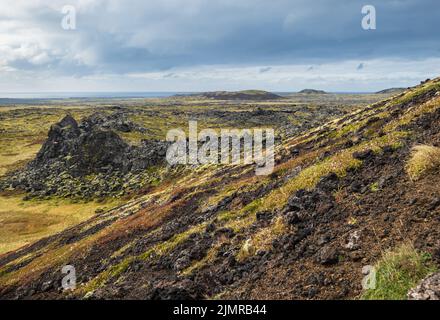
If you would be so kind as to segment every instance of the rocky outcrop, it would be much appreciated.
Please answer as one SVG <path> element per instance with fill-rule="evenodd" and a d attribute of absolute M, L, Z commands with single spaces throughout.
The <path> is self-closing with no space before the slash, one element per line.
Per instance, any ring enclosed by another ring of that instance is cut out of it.
<path fill-rule="evenodd" d="M 35 160 L 30 163 L 29 168 L 37 170 L 55 166 L 60 166 L 74 176 L 83 175 L 100 171 L 104 168 L 118 169 L 125 171 L 128 164 L 124 162 L 129 145 L 122 140 L 115 132 L 104 129 L 96 124 L 90 125 L 86 119 L 86 125 L 80 129 L 76 121 L 70 115 L 66 115 L 59 123 L 52 125 L 47 138 L 37 155 Z"/>
<path fill-rule="evenodd" d="M 101 113 L 95 113 L 82 121 L 81 127 L 85 130 L 98 126 L 104 129 L 108 129 L 123 132 L 133 132 L 131 131 L 146 132 L 147 129 L 127 119 L 126 114 L 120 111 L 114 113 L 109 115 L 105 115 Z"/>
<path fill-rule="evenodd" d="M 440 272 L 431 275 L 422 280 L 418 286 L 412 289 L 408 293 L 408 300 L 440 300 Z"/>
<path fill-rule="evenodd" d="M 133 123 L 125 118 L 121 113 L 115 113 L 108 116 L 96 113 L 85 119 L 79 124 L 71 115 L 67 115 L 59 122 L 51 126 L 46 140 L 34 160 L 30 162 L 26 169 L 12 174 L 1 184 L 2 189 L 9 188 L 25 190 L 31 196 L 46 196 L 54 194 L 64 196 L 93 197 L 94 195 L 103 196 L 115 193 L 121 193 L 129 185 L 131 190 L 143 187 L 142 181 L 145 177 L 145 169 L 164 164 L 167 143 L 162 141 L 144 140 L 139 146 L 133 146 L 124 141 L 114 130 L 129 132 L 134 131 L 144 132 L 146 129 Z"/>

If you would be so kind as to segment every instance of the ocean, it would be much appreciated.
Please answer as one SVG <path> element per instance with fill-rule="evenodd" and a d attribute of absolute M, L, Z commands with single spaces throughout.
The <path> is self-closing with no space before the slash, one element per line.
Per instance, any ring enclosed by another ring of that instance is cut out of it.
<path fill-rule="evenodd" d="M 63 99 L 76 98 L 78 99 L 83 98 L 87 99 L 88 98 L 152 98 L 169 97 L 178 94 L 189 94 L 192 92 L 0 92 L 0 99 Z"/>

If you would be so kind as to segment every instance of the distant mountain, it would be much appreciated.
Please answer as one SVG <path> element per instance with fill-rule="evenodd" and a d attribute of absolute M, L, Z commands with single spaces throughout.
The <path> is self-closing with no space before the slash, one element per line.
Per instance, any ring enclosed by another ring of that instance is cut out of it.
<path fill-rule="evenodd" d="M 260 100 L 258 101 L 265 100 L 273 100 L 282 99 L 284 98 L 273 93 L 261 90 L 245 90 L 243 91 L 238 91 L 234 92 L 226 91 L 221 91 L 207 92 L 195 94 L 189 96 L 211 99 L 220 100 Z"/>
<path fill-rule="evenodd" d="M 306 94 L 325 94 L 328 92 L 322 91 L 324 90 L 308 89 L 304 89 L 300 91 L 297 93 Z"/>
<path fill-rule="evenodd" d="M 390 88 L 386 89 L 376 92 L 378 94 L 387 94 L 400 93 L 406 90 L 406 88 L 397 87 L 395 88 Z"/>

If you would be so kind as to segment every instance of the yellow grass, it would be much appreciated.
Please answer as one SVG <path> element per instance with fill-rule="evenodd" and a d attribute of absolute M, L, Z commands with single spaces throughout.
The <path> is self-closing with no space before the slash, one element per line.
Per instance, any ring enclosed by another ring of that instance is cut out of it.
<path fill-rule="evenodd" d="M 243 261 L 248 257 L 256 254 L 258 250 L 268 250 L 272 247 L 272 243 L 275 238 L 280 235 L 285 233 L 287 231 L 287 227 L 283 221 L 282 217 L 277 217 L 275 221 L 269 226 L 260 230 L 251 237 L 244 242 L 237 256 L 237 261 Z"/>
<path fill-rule="evenodd" d="M 8 152 L 3 143 L 2 144 L 2 151 L 0 154 L 0 177 L 4 175 L 9 171 L 16 169 L 20 164 L 23 164 L 33 159 L 36 154 L 42 145 L 38 144 L 17 145 Z"/>
<path fill-rule="evenodd" d="M 0 196 L 0 203 L 2 204 L 0 208 L 0 254 L 16 249 L 25 245 L 36 241 L 46 236 L 54 234 L 83 221 L 93 216 L 98 207 L 109 207 L 112 205 L 93 202 L 87 203 L 71 203 L 65 200 L 35 201 L 24 201 L 18 196 Z"/>
<path fill-rule="evenodd" d="M 430 172 L 434 172 L 440 170 L 440 148 L 432 146 L 426 145 L 420 145 L 413 147 L 410 159 L 408 161 L 406 166 L 406 170 L 409 176 L 413 180 L 417 180 L 426 174 Z"/>

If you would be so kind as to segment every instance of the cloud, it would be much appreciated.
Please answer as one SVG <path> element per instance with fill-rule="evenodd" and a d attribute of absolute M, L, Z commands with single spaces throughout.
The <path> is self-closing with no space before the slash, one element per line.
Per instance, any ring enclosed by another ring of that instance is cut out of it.
<path fill-rule="evenodd" d="M 330 91 L 376 91 L 389 87 L 390 83 L 398 86 L 405 87 L 416 84 L 422 79 L 435 76 L 435 71 L 431 70 L 433 65 L 440 65 L 440 58 L 417 61 L 397 59 L 383 59 L 367 60 L 368 67 L 361 72 L 356 71 L 360 62 L 353 60 L 338 62 L 333 62 L 320 64 L 318 69 L 310 70 L 308 65 L 299 64 L 295 65 L 272 65 L 270 72 L 261 72 L 262 66 L 208 66 L 173 68 L 172 77 L 168 71 L 159 71 L 140 73 L 131 73 L 124 75 L 130 79 L 131 88 L 138 90 L 137 84 L 149 88 L 153 91 L 166 91 L 166 88 L 178 88 L 182 91 L 238 90 L 256 88 L 274 91 L 296 91 L 306 88 L 320 88 Z"/>
<path fill-rule="evenodd" d="M 61 28 L 63 0 L 43 0 L 27 1 L 3 0 L 0 16 L 0 75 L 20 86 L 20 82 L 31 74 L 41 77 L 88 79 L 93 76 L 108 75 L 123 77 L 127 74 L 162 73 L 173 74 L 175 69 L 199 69 L 204 66 L 208 69 L 221 66 L 245 69 L 249 66 L 257 66 L 260 74 L 272 74 L 277 65 L 301 65 L 304 69 L 308 66 L 358 60 L 368 61 L 378 59 L 428 60 L 440 56 L 440 34 L 436 31 L 440 7 L 436 0 L 404 0 L 384 1 L 373 3 L 377 10 L 377 29 L 372 32 L 361 29 L 361 11 L 364 1 L 288 0 L 269 1 L 261 0 L 215 0 L 211 1 L 193 0 L 133 0 L 129 2 L 121 0 L 73 0 L 68 3 L 77 9 L 77 30 L 66 31 Z M 307 70 L 311 73 L 318 69 L 312 67 Z"/>
<path fill-rule="evenodd" d="M 162 76 L 165 78 L 178 78 L 179 76 L 177 74 L 173 73 L 167 73 Z"/>

